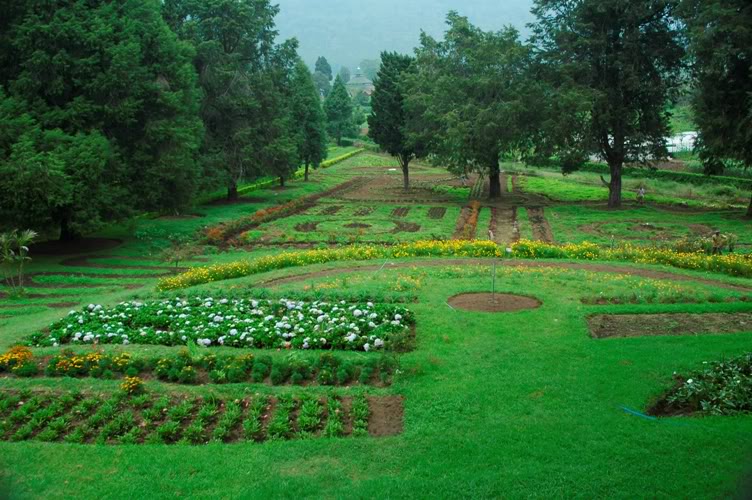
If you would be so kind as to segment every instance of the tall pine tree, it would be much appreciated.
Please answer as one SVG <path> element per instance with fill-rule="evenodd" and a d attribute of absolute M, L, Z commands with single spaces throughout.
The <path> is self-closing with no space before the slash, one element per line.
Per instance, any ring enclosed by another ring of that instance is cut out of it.
<path fill-rule="evenodd" d="M 227 186 L 227 198 L 232 201 L 238 197 L 238 185 L 242 180 L 271 173 L 282 178 L 289 174 L 290 152 L 294 150 L 294 145 L 288 138 L 289 118 L 285 103 L 287 73 L 296 55 L 294 41 L 275 45 L 276 33 L 274 21 L 279 9 L 267 0 L 170 0 L 165 4 L 164 15 L 179 35 L 192 42 L 196 48 L 195 64 L 204 96 L 200 113 L 207 133 L 203 146 L 203 156 L 205 163 L 212 166 Z"/>
<path fill-rule="evenodd" d="M 609 187 L 609 208 L 621 207 L 622 198 L 622 170 L 625 162 L 645 162 L 667 156 L 665 139 L 670 133 L 667 107 L 679 83 L 683 55 L 680 28 L 675 15 L 677 0 L 583 0 L 574 2 L 569 0 L 536 0 L 533 11 L 538 19 L 533 32 L 543 59 L 556 77 L 557 91 L 549 98 L 565 100 L 573 96 L 585 99 L 588 118 L 581 131 L 585 138 L 581 143 L 585 154 L 596 154 L 608 162 L 611 180 L 602 182 Z M 569 127 L 572 123 L 566 115 L 560 126 Z"/>
<path fill-rule="evenodd" d="M 295 127 L 295 135 L 299 160 L 305 167 L 305 181 L 309 180 L 309 167 L 318 168 L 327 155 L 326 118 L 323 111 L 320 98 L 310 72 L 305 64 L 299 59 L 294 69 L 291 84 L 291 106 L 292 120 Z"/>
<path fill-rule="evenodd" d="M 344 136 L 350 135 L 354 135 L 356 132 L 353 121 L 353 112 L 354 110 L 351 98 L 339 74 L 335 80 L 332 90 L 327 98 L 324 105 L 327 121 L 327 129 L 330 136 L 334 138 L 339 146 L 341 141 Z"/>
<path fill-rule="evenodd" d="M 436 161 L 458 173 L 474 170 L 489 176 L 489 197 L 496 198 L 501 197 L 500 162 L 502 155 L 526 149 L 530 134 L 532 110 L 526 97 L 524 76 L 529 59 L 529 48 L 520 43 L 517 31 L 509 27 L 496 32 L 486 32 L 472 25 L 467 19 L 451 11 L 447 20 L 449 27 L 443 41 L 438 41 L 424 33 L 417 51 L 416 72 L 407 77 L 407 126 L 412 144 L 424 143 Z"/>
<path fill-rule="evenodd" d="M 403 174 L 403 182 L 405 190 L 409 189 L 409 165 L 412 160 L 423 155 L 424 151 L 419 142 L 409 140 L 406 128 L 407 122 L 404 93 L 405 87 L 405 77 L 410 73 L 414 73 L 414 60 L 409 56 L 385 52 L 381 56 L 381 65 L 375 83 L 375 90 L 371 98 L 372 114 L 368 117 L 369 131 L 369 136 L 386 151 L 391 155 L 397 157 L 400 163 Z"/>
<path fill-rule="evenodd" d="M 699 128 L 698 151 L 708 174 L 721 174 L 727 163 L 739 162 L 746 168 L 752 165 L 752 52 L 752 3 L 746 0 L 685 0 L 682 5 L 682 13 L 688 27 L 694 77 L 697 84 L 693 104 L 695 120 Z M 752 218 L 752 200 L 746 215 Z"/>
<path fill-rule="evenodd" d="M 57 226 L 61 239 L 71 239 L 97 228 L 102 222 L 126 217 L 132 210 L 178 210 L 190 204 L 201 174 L 195 158 L 203 130 L 197 116 L 199 97 L 189 46 L 178 41 L 160 15 L 160 3 L 156 0 L 111 0 L 92 3 L 83 1 L 65 2 L 22 1 L 9 11 L 0 40 L 0 87 L 5 88 L 4 113 L 17 123 L 0 158 L 0 210 L 3 222 L 43 230 Z M 21 123 L 13 119 L 23 115 Z"/>

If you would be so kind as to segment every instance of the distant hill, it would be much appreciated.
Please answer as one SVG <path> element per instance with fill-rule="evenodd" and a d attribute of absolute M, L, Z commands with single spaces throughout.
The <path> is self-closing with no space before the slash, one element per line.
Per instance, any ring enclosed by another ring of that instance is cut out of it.
<path fill-rule="evenodd" d="M 296 37 L 301 43 L 300 52 L 305 61 L 311 66 L 319 55 L 324 55 L 336 69 L 343 64 L 353 69 L 362 59 L 376 59 L 382 50 L 395 50 L 409 53 L 418 42 L 421 29 L 437 37 L 443 33 L 446 13 L 453 9 L 469 17 L 471 21 L 485 29 L 497 29 L 509 23 L 526 33 L 525 24 L 533 20 L 529 11 L 532 6 L 532 0 L 275 0 L 282 10 L 276 21 L 281 35 L 285 38 Z"/>

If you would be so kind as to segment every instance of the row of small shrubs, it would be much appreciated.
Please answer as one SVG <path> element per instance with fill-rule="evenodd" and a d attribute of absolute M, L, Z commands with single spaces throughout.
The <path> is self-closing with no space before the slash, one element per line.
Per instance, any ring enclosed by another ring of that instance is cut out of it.
<path fill-rule="evenodd" d="M 448 241 L 421 241 L 392 246 L 356 245 L 341 248 L 286 252 L 250 260 L 193 268 L 182 274 L 162 279 L 157 286 L 160 291 L 175 290 L 208 283 L 250 276 L 275 270 L 341 261 L 357 261 L 422 257 L 451 257 L 545 259 L 602 260 L 664 265 L 683 269 L 707 271 L 742 277 L 752 277 L 752 256 L 738 254 L 722 255 L 707 255 L 701 252 L 678 252 L 674 250 L 639 246 L 629 244 L 614 248 L 609 248 L 586 242 L 575 244 L 556 245 L 537 241 L 521 240 L 507 249 L 490 241 L 480 240 L 470 241 L 452 240 Z"/>
<path fill-rule="evenodd" d="M 50 443 L 113 445 L 166 444 L 196 445 L 328 437 L 367 436 L 371 402 L 379 400 L 361 393 L 343 399 L 334 393 L 324 396 L 286 394 L 277 397 L 255 394 L 252 398 L 224 399 L 215 396 L 197 397 L 158 395 L 124 389 L 111 395 L 64 392 L 0 391 L 0 440 L 17 442 L 31 440 Z M 344 427 L 347 421 L 352 422 L 350 428 Z"/>
<path fill-rule="evenodd" d="M 248 354 L 238 356 L 209 354 L 195 356 L 185 349 L 174 355 L 155 358 L 144 358 L 125 353 L 113 354 L 96 351 L 80 354 L 67 350 L 48 358 L 35 358 L 27 347 L 13 347 L 0 367 L 0 373 L 6 372 L 21 377 L 33 377 L 42 374 L 49 377 L 88 377 L 106 379 L 124 378 L 125 382 L 149 374 L 162 381 L 183 384 L 217 384 L 251 382 L 278 385 L 291 384 L 295 385 L 314 384 L 329 386 L 358 384 L 365 385 L 389 385 L 398 367 L 397 357 L 389 355 L 374 356 L 349 359 L 326 353 L 315 359 L 306 357 L 291 355 L 275 359 L 269 355 L 256 356 Z"/>
<path fill-rule="evenodd" d="M 259 210 L 250 216 L 240 218 L 215 226 L 209 227 L 204 231 L 208 244 L 221 244 L 231 237 L 267 222 L 292 215 L 312 205 L 327 192 L 315 194 L 307 197 L 295 199 L 289 202 Z M 323 162 L 319 168 L 328 168 L 363 152 L 362 148 Z M 252 186 L 253 190 L 274 186 L 277 180 L 272 180 Z M 304 172 L 300 169 L 291 179 L 302 178 Z M 239 193 L 245 192 L 252 189 L 250 188 L 243 188 Z"/>

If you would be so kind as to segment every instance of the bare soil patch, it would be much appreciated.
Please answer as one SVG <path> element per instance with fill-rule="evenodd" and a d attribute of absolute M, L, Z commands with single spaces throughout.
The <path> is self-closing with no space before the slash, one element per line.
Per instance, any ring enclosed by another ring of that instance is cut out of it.
<path fill-rule="evenodd" d="M 455 229 L 453 234 L 452 239 L 463 239 L 465 235 L 464 233 L 466 224 L 472 213 L 472 209 L 468 206 L 462 208 L 455 225 Z"/>
<path fill-rule="evenodd" d="M 554 241 L 552 230 L 545 216 L 544 210 L 542 207 L 536 208 L 527 208 L 530 221 L 532 225 L 533 235 L 536 240 L 542 241 L 548 243 L 553 243 Z"/>
<path fill-rule="evenodd" d="M 308 222 L 304 223 L 296 224 L 295 229 L 296 231 L 304 233 L 312 233 L 317 231 L 318 222 Z"/>
<path fill-rule="evenodd" d="M 406 233 L 415 233 L 421 230 L 421 226 L 415 223 L 400 221 L 393 221 L 396 227 L 390 232 L 391 234 Z"/>
<path fill-rule="evenodd" d="M 372 207 L 362 207 L 357 210 L 354 215 L 357 216 L 367 216 L 371 214 L 374 210 L 374 208 Z"/>
<path fill-rule="evenodd" d="M 373 227 L 369 224 L 363 223 L 352 223 L 344 226 L 345 227 L 351 229 L 367 229 Z"/>
<path fill-rule="evenodd" d="M 368 431 L 371 436 L 376 437 L 394 436 L 403 432 L 404 396 L 392 396 L 376 397 L 368 396 L 368 400 L 370 411 L 368 426 Z"/>
<path fill-rule="evenodd" d="M 752 332 L 752 313 L 705 313 L 703 314 L 648 314 L 596 315 L 588 318 L 588 323 L 592 337 L 597 338 L 655 336 L 670 336 L 718 334 L 728 334 Z"/>
<path fill-rule="evenodd" d="M 504 245 L 519 241 L 519 230 L 516 219 L 516 208 L 509 208 L 491 207 L 491 219 L 489 229 L 493 240 L 498 244 Z"/>
<path fill-rule="evenodd" d="M 402 218 L 406 217 L 409 213 L 410 209 L 409 207 L 399 207 L 394 209 L 391 213 L 392 216 Z"/>
<path fill-rule="evenodd" d="M 495 294 L 485 292 L 467 293 L 454 296 L 447 301 L 452 308 L 468 311 L 501 313 L 514 312 L 524 310 L 535 309 L 541 306 L 542 302 L 532 297 L 519 295 L 507 294 Z"/>
<path fill-rule="evenodd" d="M 324 210 L 321 211 L 321 215 L 329 215 L 327 216 L 335 215 L 345 207 L 338 205 L 327 206 Z"/>
<path fill-rule="evenodd" d="M 53 241 L 49 241 L 32 244 L 29 251 L 33 255 L 56 256 L 72 255 L 110 250 L 116 248 L 122 244 L 122 240 L 102 238 L 85 238 L 69 242 Z"/>
<path fill-rule="evenodd" d="M 439 220 L 443 219 L 447 211 L 446 207 L 433 207 L 429 209 L 428 217 L 431 219 L 435 220 Z"/>

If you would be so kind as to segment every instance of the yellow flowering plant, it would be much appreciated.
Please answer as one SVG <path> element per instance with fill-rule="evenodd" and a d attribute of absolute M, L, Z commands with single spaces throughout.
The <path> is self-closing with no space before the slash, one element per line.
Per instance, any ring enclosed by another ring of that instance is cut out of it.
<path fill-rule="evenodd" d="M 280 269 L 341 261 L 363 261 L 381 259 L 400 259 L 420 257 L 516 258 L 523 259 L 559 259 L 617 261 L 670 266 L 684 269 L 714 272 L 743 277 L 752 277 L 752 257 L 742 254 L 708 255 L 701 253 L 684 253 L 668 249 L 641 247 L 629 244 L 614 248 L 606 248 L 587 242 L 572 244 L 557 245 L 538 241 L 522 240 L 513 244 L 507 249 L 491 241 L 481 240 L 452 240 L 448 241 L 420 241 L 392 246 L 364 245 L 355 245 L 339 248 L 286 252 L 254 259 L 191 269 L 183 274 L 162 279 L 156 288 L 161 291 L 175 290 L 213 282 L 244 277 Z"/>

